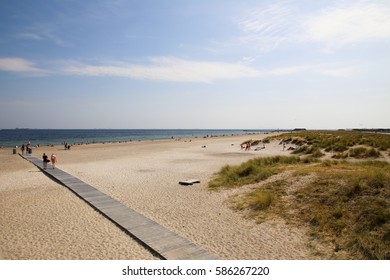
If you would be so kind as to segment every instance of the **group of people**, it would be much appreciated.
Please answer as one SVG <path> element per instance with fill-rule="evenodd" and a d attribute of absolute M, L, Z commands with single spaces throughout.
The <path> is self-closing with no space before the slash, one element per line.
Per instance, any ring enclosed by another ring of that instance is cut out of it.
<path fill-rule="evenodd" d="M 65 150 L 70 150 L 71 145 L 69 144 L 65 141 L 63 142 Z"/>
<path fill-rule="evenodd" d="M 26 145 L 24 144 L 23 143 L 21 147 L 22 155 L 27 155 L 27 154 L 31 148 L 31 145 L 29 141 Z"/>
<path fill-rule="evenodd" d="M 241 150 L 249 151 L 251 148 L 251 142 L 245 142 L 247 143 L 242 143 L 241 146 Z"/>
<path fill-rule="evenodd" d="M 47 165 L 51 160 L 52 167 L 54 170 L 55 168 L 55 166 L 57 162 L 57 158 L 55 154 L 53 152 L 50 159 L 50 160 L 49 160 L 47 155 L 44 152 L 42 157 L 43 161 L 43 168 L 46 169 L 47 169 Z"/>

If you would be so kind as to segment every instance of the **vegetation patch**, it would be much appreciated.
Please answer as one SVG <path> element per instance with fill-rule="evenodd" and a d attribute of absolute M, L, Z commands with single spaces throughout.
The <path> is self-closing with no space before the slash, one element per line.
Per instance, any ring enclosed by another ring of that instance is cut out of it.
<path fill-rule="evenodd" d="M 390 190 L 390 165 L 383 162 L 364 162 L 356 164 L 344 162 L 339 164 L 342 168 L 333 169 L 332 166 L 316 171 L 316 179 L 299 190 L 295 193 L 296 201 L 292 206 L 300 210 L 299 220 L 309 224 L 313 235 L 317 237 L 331 239 L 335 246 L 335 251 L 347 251 L 351 258 L 366 259 L 390 259 L 390 210 L 389 206 Z"/>
<path fill-rule="evenodd" d="M 260 184 L 254 189 L 235 196 L 230 199 L 230 204 L 233 209 L 243 212 L 248 217 L 260 222 L 267 220 L 277 215 L 292 223 L 309 226 L 312 238 L 332 243 L 334 247 L 334 258 L 361 259 L 390 259 L 390 164 L 383 161 L 368 161 L 352 162 L 331 160 L 321 161 L 304 161 L 295 156 L 286 157 L 261 158 L 249 161 L 239 166 L 225 166 L 210 183 L 209 187 L 214 190 L 220 188 L 237 187 L 242 185 L 256 183 L 284 171 L 289 171 L 287 179 L 270 181 L 266 184 Z"/>
<path fill-rule="evenodd" d="M 251 191 L 241 194 L 233 196 L 229 199 L 230 207 L 235 210 L 243 211 L 245 218 L 253 218 L 257 223 L 261 223 L 269 219 L 269 217 L 275 214 L 274 208 L 278 208 L 278 213 L 282 213 L 285 208 L 281 198 L 286 195 L 285 188 L 287 181 L 283 180 L 278 180 L 270 182 L 261 188 L 257 188 Z"/>
<path fill-rule="evenodd" d="M 259 158 L 253 159 L 246 162 L 240 165 L 236 166 L 231 166 L 227 165 L 222 168 L 209 183 L 209 188 L 215 190 L 222 187 L 227 188 L 232 188 L 254 183 L 262 181 L 274 175 L 279 173 L 282 169 L 280 167 L 287 164 L 297 164 L 302 160 L 298 157 L 290 156 L 274 156 L 276 157 Z"/>
<path fill-rule="evenodd" d="M 286 133 L 279 135 L 268 137 L 265 140 L 273 140 L 277 139 L 286 144 L 293 144 L 299 147 L 293 154 L 315 155 L 315 157 L 321 157 L 322 151 L 334 153 L 334 158 L 345 158 L 349 157 L 358 158 L 376 158 L 380 156 L 380 151 L 386 152 L 386 151 L 390 150 L 390 134 L 384 134 L 368 132 L 354 131 L 302 131 L 298 132 Z"/>
<path fill-rule="evenodd" d="M 358 147 L 354 148 L 350 148 L 347 152 L 339 153 L 333 155 L 332 158 L 339 159 L 345 159 L 349 157 L 357 159 L 362 159 L 373 158 L 371 159 L 377 158 L 381 156 L 380 152 L 374 148 Z"/>

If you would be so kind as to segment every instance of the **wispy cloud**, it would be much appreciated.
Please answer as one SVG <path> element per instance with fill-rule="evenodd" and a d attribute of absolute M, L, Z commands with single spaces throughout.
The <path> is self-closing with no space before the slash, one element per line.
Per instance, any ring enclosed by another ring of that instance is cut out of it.
<path fill-rule="evenodd" d="M 328 51 L 347 45 L 359 43 L 373 40 L 390 39 L 390 3 L 387 1 L 373 3 L 366 1 L 359 1 L 361 2 L 350 4 L 340 4 L 324 10 L 319 14 L 308 17 L 303 26 L 310 40 L 317 42 L 324 43 Z"/>
<path fill-rule="evenodd" d="M 236 38 L 240 43 L 246 45 L 251 46 L 261 51 L 269 51 L 281 46 L 285 42 L 290 40 L 295 36 L 297 24 L 299 16 L 296 9 L 289 5 L 285 1 L 267 6 L 252 9 L 237 19 L 237 23 L 243 32 L 243 36 Z"/>
<path fill-rule="evenodd" d="M 19 38 L 33 40 L 40 41 L 45 39 L 41 36 L 35 33 L 25 32 L 27 33 L 21 33 L 16 36 Z"/>
<path fill-rule="evenodd" d="M 48 73 L 46 70 L 36 67 L 34 62 L 21 58 L 11 57 L 2 57 L 4 58 L 0 58 L 0 71 L 9 72 L 20 73 L 34 75 L 40 75 L 38 76 L 44 75 Z"/>
<path fill-rule="evenodd" d="M 39 41 L 44 41 L 51 42 L 58 46 L 63 47 L 68 47 L 72 45 L 68 41 L 64 40 L 63 36 L 60 36 L 59 33 L 61 33 L 57 30 L 61 28 L 60 27 L 55 25 L 59 25 L 60 24 L 50 23 L 52 24 L 46 23 L 37 23 L 29 27 L 25 31 L 18 34 L 16 36 L 23 39 Z"/>
<path fill-rule="evenodd" d="M 141 80 L 157 80 L 179 82 L 193 82 L 208 83 L 222 79 L 229 79 L 259 77 L 263 75 L 262 71 L 240 64 L 218 62 L 185 60 L 173 57 L 156 57 L 150 59 L 150 63 L 145 65 L 135 64 L 100 65 L 100 66 L 75 63 L 69 63 L 63 70 L 65 73 L 77 75 L 96 76 L 111 76 L 124 77 Z"/>
<path fill-rule="evenodd" d="M 390 1 L 346 0 L 344 1 L 336 1 L 329 5 L 323 5 L 316 9 L 310 10 L 303 10 L 297 1 L 282 1 L 278 3 L 262 5 L 248 10 L 240 16 L 236 18 L 236 22 L 242 34 L 236 37 L 230 41 L 230 46 L 239 46 L 254 49 L 261 52 L 268 52 L 288 46 L 297 45 L 305 45 L 318 42 L 323 50 L 330 52 L 342 47 L 377 40 L 386 40 L 390 39 Z M 227 42 L 225 46 L 229 46 Z"/>

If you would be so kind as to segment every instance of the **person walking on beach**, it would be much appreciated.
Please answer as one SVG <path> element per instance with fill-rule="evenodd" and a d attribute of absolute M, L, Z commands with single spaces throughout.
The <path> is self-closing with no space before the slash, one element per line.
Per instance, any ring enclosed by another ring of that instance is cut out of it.
<path fill-rule="evenodd" d="M 55 169 L 55 165 L 57 161 L 57 160 L 56 156 L 53 152 L 51 156 L 51 161 L 53 169 Z"/>
<path fill-rule="evenodd" d="M 44 152 L 42 157 L 43 161 L 43 167 L 46 171 L 47 167 L 47 163 L 49 162 L 48 157 Z"/>
<path fill-rule="evenodd" d="M 26 155 L 29 154 L 30 154 L 31 144 L 29 140 L 28 143 L 26 146 Z"/>
<path fill-rule="evenodd" d="M 25 153 L 25 146 L 23 143 L 21 147 L 22 155 L 26 154 Z"/>

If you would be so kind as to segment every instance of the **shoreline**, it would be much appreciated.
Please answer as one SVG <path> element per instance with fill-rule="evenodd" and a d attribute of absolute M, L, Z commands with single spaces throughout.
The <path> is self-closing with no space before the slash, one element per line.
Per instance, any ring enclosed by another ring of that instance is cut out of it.
<path fill-rule="evenodd" d="M 49 146 L 64 145 L 65 142 L 73 146 L 93 144 L 110 143 L 125 143 L 152 140 L 158 141 L 159 140 L 181 139 L 188 138 L 204 138 L 225 137 L 247 135 L 251 135 L 273 133 L 277 130 L 261 130 L 219 129 L 169 129 L 165 130 L 153 129 L 119 130 L 113 129 L 101 130 L 87 129 L 83 130 L 73 129 L 66 130 L 62 129 L 28 129 L 20 131 L 58 131 L 69 133 L 62 135 L 55 135 L 48 139 L 39 139 L 37 135 L 30 135 L 26 134 L 23 141 L 17 140 L 11 140 L 0 142 L 0 148 L 13 148 L 18 147 L 29 142 L 35 147 L 39 146 L 44 147 Z M 113 132 L 113 134 L 104 136 L 100 135 L 93 136 L 88 133 L 96 131 L 108 131 Z M 122 136 L 114 133 L 118 131 L 128 131 L 130 135 Z M 84 132 L 84 137 L 72 135 L 73 132 L 77 132 L 79 131 Z M 18 131 L 20 130 L 4 130 L 7 131 Z M 18 139 L 22 136 L 18 135 Z M 138 132 L 145 132 L 143 134 Z M 156 132 L 154 134 L 149 132 Z"/>

